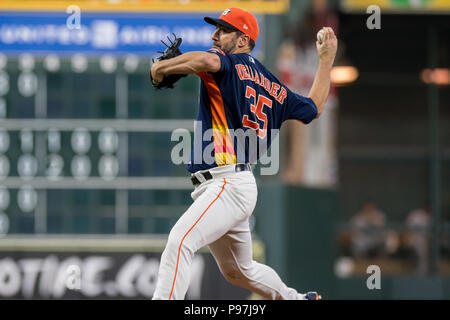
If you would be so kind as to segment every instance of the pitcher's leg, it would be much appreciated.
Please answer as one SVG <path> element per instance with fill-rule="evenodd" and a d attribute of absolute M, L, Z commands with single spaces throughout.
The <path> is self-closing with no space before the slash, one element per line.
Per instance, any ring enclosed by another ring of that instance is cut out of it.
<path fill-rule="evenodd" d="M 184 299 L 189 284 L 192 258 L 195 252 L 204 246 L 215 241 L 222 236 L 235 225 L 243 217 L 229 210 L 230 195 L 227 191 L 227 184 L 225 179 L 222 181 L 216 181 L 205 185 L 205 191 L 195 201 L 177 222 L 170 232 L 165 250 L 162 254 L 157 283 L 153 299 Z"/>
<path fill-rule="evenodd" d="M 302 299 L 303 295 L 299 294 L 295 289 L 287 287 L 273 269 L 266 265 L 254 261 L 252 255 L 252 244 L 251 235 L 248 225 L 248 221 L 245 221 L 232 230 L 210 245 L 208 245 L 223 275 L 230 283 L 247 289 L 258 294 L 267 299 L 278 300 L 295 300 Z"/>

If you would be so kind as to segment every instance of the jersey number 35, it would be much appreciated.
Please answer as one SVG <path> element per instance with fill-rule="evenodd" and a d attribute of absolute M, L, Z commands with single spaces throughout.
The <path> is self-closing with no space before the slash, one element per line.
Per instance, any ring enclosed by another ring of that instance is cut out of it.
<path fill-rule="evenodd" d="M 259 138 L 264 139 L 267 133 L 267 114 L 263 110 L 264 105 L 272 109 L 272 100 L 265 96 L 260 94 L 256 97 L 256 91 L 251 86 L 247 86 L 245 95 L 247 99 L 253 98 L 253 103 L 254 104 L 250 103 L 250 109 L 254 116 L 253 118 L 255 118 L 261 121 L 262 125 L 255 121 L 249 119 L 249 115 L 244 115 L 242 121 L 243 126 L 256 130 Z"/>

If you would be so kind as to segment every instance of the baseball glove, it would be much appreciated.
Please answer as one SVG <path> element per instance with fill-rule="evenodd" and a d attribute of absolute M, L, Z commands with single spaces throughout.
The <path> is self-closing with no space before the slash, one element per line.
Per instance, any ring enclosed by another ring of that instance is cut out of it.
<path fill-rule="evenodd" d="M 174 38 L 173 42 L 169 37 L 167 37 L 171 45 L 166 44 L 162 39 L 161 42 L 168 48 L 163 52 L 159 51 L 158 53 L 162 53 L 159 57 L 152 59 L 153 63 L 164 60 L 173 58 L 182 54 L 179 48 L 182 42 L 182 38 L 180 38 L 173 34 Z M 165 75 L 162 81 L 158 83 L 154 81 L 150 73 L 151 80 L 152 84 L 156 89 L 167 88 L 174 88 L 174 84 L 181 78 L 187 76 L 184 74 L 173 74 Z"/>

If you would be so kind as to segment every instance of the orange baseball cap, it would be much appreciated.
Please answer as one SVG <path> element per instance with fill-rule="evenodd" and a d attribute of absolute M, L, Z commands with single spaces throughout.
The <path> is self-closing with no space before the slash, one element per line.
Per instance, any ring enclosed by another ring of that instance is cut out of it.
<path fill-rule="evenodd" d="M 257 20 L 253 14 L 248 11 L 244 9 L 238 8 L 229 8 L 224 11 L 219 18 L 204 17 L 204 20 L 208 23 L 214 25 L 221 25 L 230 29 L 235 30 L 239 30 L 245 34 L 249 35 L 250 38 L 256 42 L 259 34 L 259 29 Z"/>

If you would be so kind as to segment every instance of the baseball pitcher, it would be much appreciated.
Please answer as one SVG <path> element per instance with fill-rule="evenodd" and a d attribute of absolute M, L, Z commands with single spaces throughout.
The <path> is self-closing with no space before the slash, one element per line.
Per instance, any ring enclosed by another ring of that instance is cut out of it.
<path fill-rule="evenodd" d="M 257 198 L 257 187 L 252 171 L 253 159 L 244 145 L 244 156 L 238 156 L 240 150 L 229 132 L 233 130 L 251 130 L 259 140 L 264 140 L 270 147 L 271 129 L 280 129 L 284 120 L 295 119 L 306 124 L 319 117 L 323 111 L 330 87 L 330 73 L 337 50 L 337 39 L 332 29 L 324 26 L 320 40 L 316 44 L 320 62 L 308 98 L 294 93 L 282 83 L 251 54 L 259 35 L 258 22 L 252 13 L 239 8 L 231 8 L 224 11 L 219 18 L 204 17 L 205 22 L 217 26 L 212 36 L 213 47 L 205 52 L 189 52 L 182 54 L 178 47 L 182 40 L 176 38 L 160 58 L 152 64 L 150 78 L 155 88 L 170 87 L 183 76 L 197 74 L 201 80 L 198 117 L 194 134 L 203 136 L 206 130 L 212 131 L 213 148 L 206 150 L 211 143 L 206 141 L 192 145 L 191 160 L 186 169 L 191 173 L 191 180 L 195 188 L 191 195 L 194 201 L 173 227 L 162 255 L 156 288 L 153 299 L 184 299 L 189 284 L 193 254 L 202 247 L 208 246 L 225 278 L 233 284 L 247 289 L 269 299 L 306 300 L 321 299 L 316 292 L 299 293 L 296 289 L 288 287 L 273 269 L 253 260 L 251 235 L 249 227 L 249 219 L 255 207 Z M 195 159 L 199 152 L 212 155 L 213 161 Z"/>

